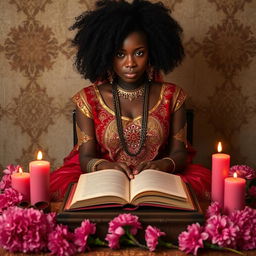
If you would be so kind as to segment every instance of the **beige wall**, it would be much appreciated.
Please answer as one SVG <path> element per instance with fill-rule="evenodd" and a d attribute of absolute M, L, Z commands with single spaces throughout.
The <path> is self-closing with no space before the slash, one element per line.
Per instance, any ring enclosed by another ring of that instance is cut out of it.
<path fill-rule="evenodd" d="M 94 1 L 78 0 L 0 0 L 0 7 L 0 158 L 0 169 L 11 163 L 23 165 L 26 170 L 30 160 L 34 159 L 36 150 L 42 149 L 53 168 L 61 165 L 63 157 L 69 152 L 72 146 L 72 131 L 71 112 L 73 108 L 70 98 L 76 91 L 88 84 L 74 70 L 72 63 L 74 52 L 69 46 L 68 41 L 73 35 L 68 29 L 78 14 L 93 5 Z M 165 78 L 182 86 L 189 94 L 188 106 L 195 110 L 194 137 L 194 145 L 198 151 L 196 161 L 209 167 L 211 155 L 214 151 L 218 140 L 222 140 L 224 144 L 224 150 L 231 154 L 232 164 L 248 164 L 255 168 L 256 124 L 256 57 L 256 1 L 250 0 L 164 0 L 173 11 L 173 15 L 184 28 L 184 43 L 186 50 L 186 58 L 182 65 L 172 73 Z"/>

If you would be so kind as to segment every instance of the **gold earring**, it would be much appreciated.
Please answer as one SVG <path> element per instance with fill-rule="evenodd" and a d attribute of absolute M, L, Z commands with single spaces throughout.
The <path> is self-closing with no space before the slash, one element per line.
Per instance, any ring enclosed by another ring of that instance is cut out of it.
<path fill-rule="evenodd" d="M 108 74 L 108 79 L 111 85 L 113 84 L 114 78 L 114 73 L 109 71 Z"/>
<path fill-rule="evenodd" d="M 147 74 L 148 80 L 150 83 L 153 79 L 154 72 L 154 68 L 153 67 L 149 65 L 147 69 L 147 73 L 146 71 Z"/>

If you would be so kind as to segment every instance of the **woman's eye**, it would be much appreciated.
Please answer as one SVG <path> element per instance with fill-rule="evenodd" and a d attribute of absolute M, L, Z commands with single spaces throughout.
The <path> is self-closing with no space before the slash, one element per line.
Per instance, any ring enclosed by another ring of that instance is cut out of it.
<path fill-rule="evenodd" d="M 116 55 L 116 57 L 120 58 L 124 57 L 124 53 L 122 52 L 117 52 Z"/>
<path fill-rule="evenodd" d="M 134 54 L 137 56 L 143 56 L 144 52 L 142 51 L 138 51 Z"/>

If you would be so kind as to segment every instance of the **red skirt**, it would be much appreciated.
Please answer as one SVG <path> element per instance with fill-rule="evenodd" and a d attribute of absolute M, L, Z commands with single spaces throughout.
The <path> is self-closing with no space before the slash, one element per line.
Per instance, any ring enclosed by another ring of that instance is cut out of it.
<path fill-rule="evenodd" d="M 61 200 L 64 196 L 70 183 L 77 182 L 79 177 L 82 173 L 80 166 L 79 159 L 79 154 L 77 150 L 73 149 L 69 155 L 65 158 L 63 166 L 56 170 L 51 173 L 50 178 L 50 191 L 52 200 Z M 210 170 L 206 168 L 201 165 L 188 163 L 186 169 L 179 173 L 175 173 L 182 178 L 184 182 L 189 183 L 199 198 L 209 198 L 211 189 L 211 174 Z"/>

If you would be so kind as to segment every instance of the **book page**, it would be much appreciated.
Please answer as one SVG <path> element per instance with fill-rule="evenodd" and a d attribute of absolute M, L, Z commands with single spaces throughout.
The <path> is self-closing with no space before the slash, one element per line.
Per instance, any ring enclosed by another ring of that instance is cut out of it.
<path fill-rule="evenodd" d="M 77 201 L 95 198 L 106 196 L 114 196 L 122 198 L 128 202 L 129 200 L 129 180 L 127 176 L 122 172 L 118 170 L 111 169 L 103 170 L 91 173 L 88 173 L 80 175 L 76 190 L 72 201 L 71 205 Z M 109 203 L 108 201 L 104 203 Z"/>
<path fill-rule="evenodd" d="M 130 202 L 137 195 L 144 192 L 150 191 L 154 191 L 157 193 L 163 193 L 171 195 L 175 197 L 178 197 L 184 200 L 187 199 L 187 196 L 182 183 L 180 176 L 175 175 L 167 173 L 160 171 L 149 169 L 143 171 L 137 175 L 135 175 L 135 178 L 130 181 Z"/>

